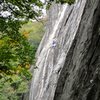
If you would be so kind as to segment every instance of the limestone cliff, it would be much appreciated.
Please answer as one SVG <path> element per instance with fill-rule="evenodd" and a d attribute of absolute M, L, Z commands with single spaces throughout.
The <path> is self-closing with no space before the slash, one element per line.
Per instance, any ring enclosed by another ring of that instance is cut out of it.
<path fill-rule="evenodd" d="M 33 75 L 33 79 L 31 84 L 30 95 L 29 100 L 99 100 L 100 98 L 100 33 L 100 0 L 78 0 L 72 5 L 65 4 L 63 5 L 57 4 L 53 4 L 48 13 L 49 17 L 48 19 L 48 23 L 46 28 L 46 32 L 41 42 L 37 52 L 37 63 L 36 61 L 37 70 L 36 68 Z"/>

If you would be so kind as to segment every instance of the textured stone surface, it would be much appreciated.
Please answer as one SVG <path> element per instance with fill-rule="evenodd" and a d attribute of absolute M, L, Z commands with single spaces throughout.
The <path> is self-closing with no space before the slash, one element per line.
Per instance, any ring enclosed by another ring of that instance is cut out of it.
<path fill-rule="evenodd" d="M 29 100 L 99 100 L 100 92 L 99 80 L 100 54 L 100 45 L 99 26 L 100 18 L 99 20 L 100 7 L 99 9 L 100 1 L 98 0 L 80 0 L 75 3 L 75 4 L 70 6 L 66 4 L 64 5 L 53 5 L 49 12 L 49 20 L 47 26 L 47 30 L 41 42 L 37 52 L 37 64 L 36 62 L 37 69 L 34 71 L 32 83 L 31 82 L 30 96 Z"/>

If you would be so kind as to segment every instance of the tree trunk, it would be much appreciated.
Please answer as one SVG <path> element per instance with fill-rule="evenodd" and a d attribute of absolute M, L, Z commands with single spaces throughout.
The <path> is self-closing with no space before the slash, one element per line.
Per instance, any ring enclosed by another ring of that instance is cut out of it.
<path fill-rule="evenodd" d="M 37 52 L 37 64 L 36 62 L 37 69 L 34 71 L 32 83 L 31 82 L 30 96 L 29 100 L 100 100 L 100 0 L 80 0 L 75 3 L 76 4 L 70 5 L 72 6 L 66 4 L 64 5 L 56 5 L 54 4 L 51 8 L 49 12 L 49 20 L 47 25 L 47 29 L 46 33 L 41 42 Z"/>

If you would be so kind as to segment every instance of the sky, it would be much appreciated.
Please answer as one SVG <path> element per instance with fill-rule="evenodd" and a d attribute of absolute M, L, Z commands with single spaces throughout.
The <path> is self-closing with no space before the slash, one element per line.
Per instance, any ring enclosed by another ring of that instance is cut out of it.
<path fill-rule="evenodd" d="M 44 9 L 42 9 L 44 16 L 46 16 L 46 10 Z M 44 3 L 45 3 L 45 0 L 40 0 Z"/>

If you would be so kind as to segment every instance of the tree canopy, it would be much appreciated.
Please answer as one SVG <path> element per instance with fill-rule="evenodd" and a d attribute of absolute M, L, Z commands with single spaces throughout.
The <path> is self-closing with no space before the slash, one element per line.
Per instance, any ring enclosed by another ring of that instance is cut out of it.
<path fill-rule="evenodd" d="M 12 14 L 6 17 L 10 18 L 12 18 L 10 17 L 15 18 L 35 18 L 39 16 L 40 9 L 43 7 L 43 3 L 39 0 L 1 0 L 0 4 L 1 6 L 0 7 L 2 12 L 5 11 L 10 11 L 8 12 Z M 38 7 L 38 9 L 35 8 Z"/>
<path fill-rule="evenodd" d="M 46 5 L 48 6 L 50 4 L 54 1 L 57 3 L 62 3 L 60 4 L 66 3 L 71 4 L 75 2 L 75 0 L 45 0 L 44 4 L 41 0 L 1 0 L 0 3 L 0 12 L 8 11 L 10 13 L 8 17 L 7 15 L 7 18 L 27 18 L 25 19 L 30 18 L 34 18 L 38 17 L 41 13 L 41 9 L 43 9 L 43 6 Z M 3 15 L 0 16 L 1 18 L 2 16 Z"/>

